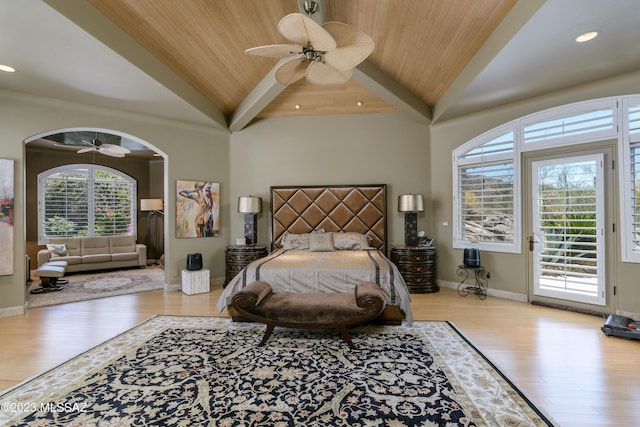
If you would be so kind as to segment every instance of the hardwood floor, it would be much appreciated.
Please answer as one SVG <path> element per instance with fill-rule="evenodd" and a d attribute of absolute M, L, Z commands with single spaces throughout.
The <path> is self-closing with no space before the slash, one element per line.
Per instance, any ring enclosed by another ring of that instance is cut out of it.
<path fill-rule="evenodd" d="M 444 288 L 437 294 L 411 295 L 415 320 L 449 320 L 538 405 L 561 426 L 640 426 L 640 342 L 605 336 L 600 329 L 604 322 L 603 318 L 490 297 L 482 301 L 472 295 L 461 297 L 453 290 Z M 214 287 L 210 293 L 187 296 L 180 292 L 155 291 L 49 307 L 30 309 L 26 315 L 0 318 L 0 390 L 7 389 L 43 371 L 47 370 L 157 314 L 224 316 L 216 311 L 215 304 L 221 292 L 221 287 Z"/>

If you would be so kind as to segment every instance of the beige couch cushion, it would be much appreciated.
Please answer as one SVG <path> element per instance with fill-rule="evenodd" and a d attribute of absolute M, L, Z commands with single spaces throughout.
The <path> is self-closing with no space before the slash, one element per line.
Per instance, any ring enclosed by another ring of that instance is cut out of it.
<path fill-rule="evenodd" d="M 112 236 L 109 238 L 110 244 L 110 254 L 127 253 L 136 253 L 136 242 L 134 236 L 124 235 L 126 236 Z"/>
<path fill-rule="evenodd" d="M 97 254 L 83 255 L 82 258 L 82 262 L 83 264 L 94 263 L 103 263 L 112 261 L 112 258 L 111 254 L 104 254 L 100 253 L 102 254 Z"/>
<path fill-rule="evenodd" d="M 124 253 L 117 253 L 111 254 L 111 260 L 114 261 L 127 261 L 134 260 L 138 259 L 139 255 L 137 252 L 128 252 Z"/>
<path fill-rule="evenodd" d="M 54 239 L 51 239 L 51 244 L 64 244 L 66 248 L 68 256 L 81 256 L 82 252 L 81 239 L 73 238 L 58 238 Z"/>
<path fill-rule="evenodd" d="M 98 254 L 110 254 L 110 250 L 109 237 L 85 237 L 81 239 L 82 253 L 83 256 Z"/>
<path fill-rule="evenodd" d="M 50 255 L 50 261 L 64 260 L 71 265 L 76 264 L 80 264 L 82 261 L 82 254 L 81 239 L 67 238 L 58 238 L 51 240 L 51 244 L 55 244 L 57 245 L 64 244 L 67 251 L 67 255 L 61 256 L 53 254 Z"/>

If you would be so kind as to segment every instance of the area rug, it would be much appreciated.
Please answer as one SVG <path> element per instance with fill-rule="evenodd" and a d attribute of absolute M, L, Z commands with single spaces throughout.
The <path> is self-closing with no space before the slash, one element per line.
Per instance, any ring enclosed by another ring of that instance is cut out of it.
<path fill-rule="evenodd" d="M 83 354 L 0 395 L 0 425 L 25 426 L 130 426 L 169 425 L 178 426 L 441 426 L 553 426 L 552 422 L 448 322 L 414 322 L 413 326 L 366 326 L 353 329 L 351 335 L 357 350 L 350 350 L 336 331 L 297 330 L 278 328 L 264 347 L 256 347 L 265 331 L 263 326 L 250 323 L 234 323 L 227 318 L 167 316 L 157 316 Z"/>
<path fill-rule="evenodd" d="M 143 269 L 129 269 L 80 274 L 68 274 L 64 278 L 70 282 L 64 286 L 64 290 L 40 294 L 33 294 L 27 292 L 28 307 L 30 308 L 60 304 L 146 291 L 164 289 L 164 269 L 157 267 L 147 267 Z M 29 290 L 40 287 L 40 281 L 36 280 L 30 285 Z"/>

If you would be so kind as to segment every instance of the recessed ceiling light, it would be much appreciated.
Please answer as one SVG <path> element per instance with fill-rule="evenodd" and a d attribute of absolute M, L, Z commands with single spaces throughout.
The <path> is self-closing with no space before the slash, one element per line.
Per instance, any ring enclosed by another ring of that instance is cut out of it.
<path fill-rule="evenodd" d="M 359 101 L 355 104 L 358 106 L 362 106 L 363 104 L 363 102 L 361 101 Z"/>
<path fill-rule="evenodd" d="M 301 107 L 301 105 L 297 104 L 295 106 L 296 109 L 300 109 Z"/>
<path fill-rule="evenodd" d="M 16 70 L 12 67 L 5 65 L 0 64 L 0 71 L 11 72 L 15 72 Z"/>
<path fill-rule="evenodd" d="M 592 40 L 598 36 L 598 31 L 591 31 L 580 34 L 576 39 L 576 42 L 582 43 L 585 42 Z"/>

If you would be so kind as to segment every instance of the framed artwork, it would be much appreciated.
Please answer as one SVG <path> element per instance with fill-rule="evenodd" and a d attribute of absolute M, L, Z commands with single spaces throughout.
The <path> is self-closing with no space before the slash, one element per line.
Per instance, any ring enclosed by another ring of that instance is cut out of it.
<path fill-rule="evenodd" d="M 0 159 L 0 275 L 13 275 L 13 253 L 14 249 L 13 241 L 14 229 L 13 225 L 14 217 L 14 161 L 7 159 Z"/>
<path fill-rule="evenodd" d="M 177 180 L 176 205 L 176 234 L 178 238 L 205 237 L 214 237 L 219 235 L 219 190 L 220 184 L 208 181 L 199 181 Z"/>

